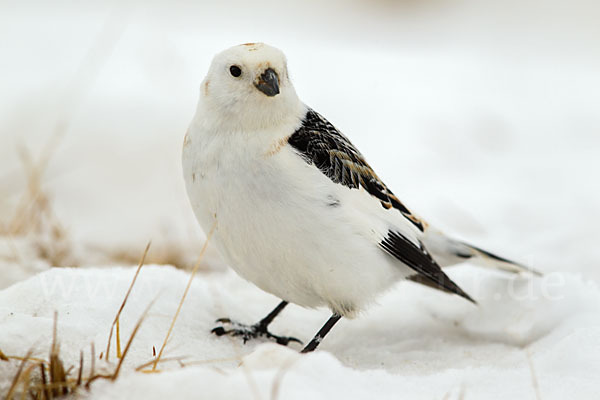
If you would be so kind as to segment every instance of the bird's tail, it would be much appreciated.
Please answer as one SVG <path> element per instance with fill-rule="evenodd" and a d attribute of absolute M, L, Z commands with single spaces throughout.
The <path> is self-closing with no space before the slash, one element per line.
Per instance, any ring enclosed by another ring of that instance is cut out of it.
<path fill-rule="evenodd" d="M 466 251 L 467 249 L 468 253 L 463 253 L 460 255 L 468 254 L 468 256 L 463 258 L 468 258 L 476 265 L 488 268 L 497 269 L 513 273 L 528 273 L 542 277 L 542 273 L 528 266 L 497 255 L 472 245 L 463 242 L 459 242 Z"/>
<path fill-rule="evenodd" d="M 431 230 L 424 239 L 425 245 L 432 254 L 434 259 L 443 267 L 454 265 L 463 262 L 468 261 L 479 266 L 488 268 L 501 270 L 513 273 L 529 273 L 535 275 L 541 276 L 541 273 L 525 265 L 497 255 L 467 243 L 447 237 L 439 231 Z"/>

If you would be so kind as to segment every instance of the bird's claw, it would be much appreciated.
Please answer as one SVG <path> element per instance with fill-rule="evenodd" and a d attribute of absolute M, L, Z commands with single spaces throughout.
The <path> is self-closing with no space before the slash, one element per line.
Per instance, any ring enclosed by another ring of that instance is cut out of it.
<path fill-rule="evenodd" d="M 267 328 L 259 323 L 252 325 L 246 325 L 233 321 L 228 318 L 221 318 L 216 320 L 218 323 L 231 325 L 231 329 L 226 329 L 222 326 L 218 326 L 212 329 L 211 332 L 218 336 L 228 335 L 234 337 L 238 336 L 242 338 L 244 344 L 251 339 L 257 338 L 263 336 L 268 339 L 273 340 L 277 343 L 286 346 L 291 342 L 296 342 L 302 345 L 302 341 L 294 337 L 279 336 L 271 333 L 267 330 Z"/>

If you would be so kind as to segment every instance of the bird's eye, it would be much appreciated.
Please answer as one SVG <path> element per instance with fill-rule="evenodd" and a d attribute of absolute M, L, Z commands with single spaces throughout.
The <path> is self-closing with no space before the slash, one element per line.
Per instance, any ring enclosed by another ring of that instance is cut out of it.
<path fill-rule="evenodd" d="M 239 66 L 234 65 L 229 68 L 229 70 L 231 75 L 235 77 L 239 77 L 240 76 L 242 72 Z"/>

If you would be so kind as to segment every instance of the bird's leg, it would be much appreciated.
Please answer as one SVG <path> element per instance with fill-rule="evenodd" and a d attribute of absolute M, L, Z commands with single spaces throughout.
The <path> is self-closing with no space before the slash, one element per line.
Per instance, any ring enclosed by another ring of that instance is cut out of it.
<path fill-rule="evenodd" d="M 335 324 L 341 319 L 340 315 L 334 313 L 325 324 L 318 332 L 308 345 L 300 352 L 305 353 L 311 352 L 316 349 L 323 339 Z"/>
<path fill-rule="evenodd" d="M 253 338 L 264 336 L 269 339 L 275 340 L 279 344 L 288 345 L 288 343 L 293 341 L 302 344 L 302 343 L 299 339 L 292 337 L 277 336 L 269 332 L 267 327 L 281 311 L 288 305 L 288 301 L 283 301 L 264 318 L 257 323 L 252 325 L 246 325 L 233 321 L 228 318 L 221 318 L 216 321 L 222 324 L 227 324 L 231 325 L 231 329 L 226 329 L 222 326 L 215 327 L 211 332 L 219 336 L 225 335 L 236 336 L 241 336 L 244 343 Z"/>

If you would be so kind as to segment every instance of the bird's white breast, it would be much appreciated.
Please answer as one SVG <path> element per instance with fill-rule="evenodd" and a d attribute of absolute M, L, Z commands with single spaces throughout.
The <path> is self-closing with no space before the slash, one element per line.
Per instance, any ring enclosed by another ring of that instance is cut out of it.
<path fill-rule="evenodd" d="M 216 228 L 213 239 L 225 259 L 236 272 L 262 289 L 288 301 L 307 307 L 326 305 L 340 314 L 350 316 L 374 299 L 375 295 L 410 273 L 376 246 L 381 234 L 389 228 L 378 216 L 383 210 L 380 204 L 358 190 L 352 190 L 331 181 L 315 167 L 307 163 L 288 146 L 286 140 L 301 122 L 298 118 L 276 129 L 251 132 L 213 132 L 193 123 L 186 137 L 183 153 L 183 166 L 187 190 L 194 211 L 203 229 L 208 232 L 216 221 Z"/>

